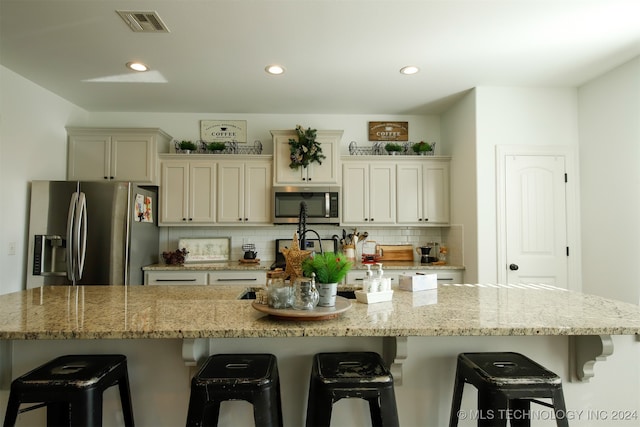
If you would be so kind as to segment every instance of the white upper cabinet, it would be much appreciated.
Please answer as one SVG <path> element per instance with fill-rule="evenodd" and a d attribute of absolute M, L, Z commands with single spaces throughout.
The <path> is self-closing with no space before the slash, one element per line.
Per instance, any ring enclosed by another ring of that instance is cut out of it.
<path fill-rule="evenodd" d="M 297 139 L 297 132 L 293 130 L 272 130 L 274 153 L 274 172 L 273 181 L 274 185 L 303 185 L 307 186 L 333 184 L 340 184 L 339 153 L 343 130 L 318 130 L 316 140 L 321 144 L 322 154 L 327 157 L 322 160 L 322 164 L 312 163 L 307 167 L 300 167 L 296 169 L 290 168 L 290 152 L 289 139 Z"/>
<path fill-rule="evenodd" d="M 158 151 L 167 151 L 169 141 L 171 137 L 159 129 L 151 128 L 70 128 L 66 129 L 68 134 L 68 158 L 67 179 L 72 180 L 99 181 L 109 180 L 132 181 L 143 183 L 157 183 L 157 175 Z"/>
<path fill-rule="evenodd" d="M 342 161 L 342 225 L 360 225 L 364 224 L 381 225 L 395 224 L 396 200 L 396 178 L 395 163 L 391 162 L 365 161 Z"/>
<path fill-rule="evenodd" d="M 216 204 L 215 186 L 216 182 L 216 163 L 209 160 L 197 160 L 194 155 L 192 159 L 187 159 L 188 155 L 181 155 L 186 159 L 163 159 L 161 165 L 160 214 L 159 225 L 207 225 L 214 224 L 216 220 L 215 208 Z"/>
<path fill-rule="evenodd" d="M 272 160 L 251 160 L 239 161 L 230 161 L 218 162 L 218 182 L 217 219 L 219 224 L 257 224 L 261 225 L 273 223 L 272 214 L 272 196 L 271 192 L 272 186 Z"/>
<path fill-rule="evenodd" d="M 404 225 L 434 225 L 439 226 L 448 225 L 450 221 L 449 206 L 449 159 L 428 158 L 420 161 L 398 161 L 397 168 L 397 223 Z"/>

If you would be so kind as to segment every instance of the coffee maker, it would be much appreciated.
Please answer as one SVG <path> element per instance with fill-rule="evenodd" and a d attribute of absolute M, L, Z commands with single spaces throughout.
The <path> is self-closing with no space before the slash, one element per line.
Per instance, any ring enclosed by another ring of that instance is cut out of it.
<path fill-rule="evenodd" d="M 438 253 L 439 251 L 437 242 L 429 242 L 425 245 L 416 248 L 416 252 L 421 256 L 421 261 L 420 259 L 421 264 L 430 264 L 434 262 L 438 261 Z"/>

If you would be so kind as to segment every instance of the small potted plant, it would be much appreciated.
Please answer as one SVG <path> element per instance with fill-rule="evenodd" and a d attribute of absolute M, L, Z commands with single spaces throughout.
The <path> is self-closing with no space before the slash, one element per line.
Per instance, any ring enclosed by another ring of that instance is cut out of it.
<path fill-rule="evenodd" d="M 400 144 L 391 142 L 385 145 L 385 150 L 391 155 L 395 155 L 399 152 L 402 151 L 402 147 Z"/>
<path fill-rule="evenodd" d="M 345 255 L 339 252 L 323 252 L 305 260 L 302 264 L 302 270 L 305 276 L 310 277 L 314 275 L 318 283 L 318 290 L 320 297 L 318 304 L 320 306 L 334 306 L 338 283 L 343 281 L 353 264 L 349 261 Z"/>
<path fill-rule="evenodd" d="M 206 145 L 207 150 L 214 152 L 217 152 L 225 150 L 226 146 L 224 142 L 211 142 Z"/>
<path fill-rule="evenodd" d="M 191 141 L 187 140 L 184 140 L 179 142 L 178 146 L 181 151 L 187 154 L 188 154 L 192 151 L 195 151 L 197 148 L 195 144 Z"/>
<path fill-rule="evenodd" d="M 421 141 L 418 143 L 414 143 L 412 146 L 412 150 L 416 153 L 420 155 L 425 155 L 433 150 L 433 145 L 427 142 Z"/>

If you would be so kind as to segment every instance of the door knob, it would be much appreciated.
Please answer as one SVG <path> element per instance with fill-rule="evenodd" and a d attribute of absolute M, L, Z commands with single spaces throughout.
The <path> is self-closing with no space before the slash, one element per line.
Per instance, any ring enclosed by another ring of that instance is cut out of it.
<path fill-rule="evenodd" d="M 510 264 L 509 267 L 510 270 L 515 271 L 519 269 L 519 266 L 516 264 Z"/>

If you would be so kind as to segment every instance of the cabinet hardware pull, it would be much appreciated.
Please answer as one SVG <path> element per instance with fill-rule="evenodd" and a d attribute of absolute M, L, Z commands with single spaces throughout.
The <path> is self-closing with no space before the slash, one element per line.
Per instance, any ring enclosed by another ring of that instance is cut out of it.
<path fill-rule="evenodd" d="M 195 277 L 194 279 L 181 279 L 177 278 L 179 279 L 157 279 L 154 281 L 159 282 L 194 282 L 196 281 Z"/>
<path fill-rule="evenodd" d="M 453 278 L 437 278 L 438 281 L 453 281 Z"/>
<path fill-rule="evenodd" d="M 242 281 L 255 281 L 258 279 L 256 278 L 219 278 L 215 280 L 221 282 Z"/>

